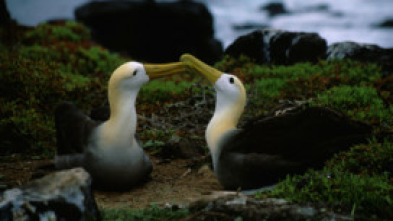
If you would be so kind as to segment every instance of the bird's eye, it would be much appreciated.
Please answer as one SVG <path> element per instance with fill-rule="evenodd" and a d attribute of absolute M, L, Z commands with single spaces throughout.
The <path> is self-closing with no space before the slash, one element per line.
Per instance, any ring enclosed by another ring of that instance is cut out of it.
<path fill-rule="evenodd" d="M 234 82 L 234 78 L 232 76 L 230 79 L 229 77 L 229 81 L 232 85 Z"/>
<path fill-rule="evenodd" d="M 133 76 L 136 76 L 137 75 L 137 71 L 136 70 L 133 72 Z"/>

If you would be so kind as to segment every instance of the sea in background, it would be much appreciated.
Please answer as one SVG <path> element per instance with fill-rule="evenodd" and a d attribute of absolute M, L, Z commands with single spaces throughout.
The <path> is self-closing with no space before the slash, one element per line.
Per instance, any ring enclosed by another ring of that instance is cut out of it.
<path fill-rule="evenodd" d="M 387 48 L 393 48 L 393 27 L 387 28 L 378 27 L 378 25 L 388 19 L 393 20 L 393 0 L 314 0 L 310 1 L 302 0 L 196 0 L 206 4 L 214 17 L 215 37 L 223 42 L 225 48 L 238 37 L 261 27 L 294 31 L 313 32 L 317 32 L 330 43 L 345 41 L 351 41 L 374 44 Z M 34 26 L 42 22 L 53 19 L 74 19 L 74 9 L 78 6 L 91 1 L 89 0 L 6 0 L 7 6 L 10 12 L 12 18 L 16 19 L 20 24 Z M 271 2 L 279 3 L 283 3 L 288 13 L 273 16 L 269 16 L 268 12 L 260 8 Z M 157 2 L 173 2 L 173 0 L 157 0 Z"/>

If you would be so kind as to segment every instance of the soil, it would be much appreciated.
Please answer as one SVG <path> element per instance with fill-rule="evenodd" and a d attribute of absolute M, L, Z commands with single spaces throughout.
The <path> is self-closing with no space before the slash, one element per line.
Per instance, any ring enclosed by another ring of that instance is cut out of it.
<path fill-rule="evenodd" d="M 198 168 L 194 168 L 196 163 L 198 164 L 205 160 L 202 158 L 197 160 L 193 159 L 176 159 L 164 160 L 151 156 L 154 167 L 150 180 L 128 191 L 122 192 L 106 192 L 94 190 L 96 201 L 98 205 L 101 209 L 108 208 L 143 208 L 152 204 L 165 205 L 170 204 L 181 205 L 185 205 L 196 200 L 209 192 L 222 189 L 208 165 L 205 164 Z M 35 178 L 41 177 L 54 171 L 53 164 L 51 159 L 41 159 L 37 160 L 25 159 L 17 155 L 3 157 L 0 162 L 0 173 L 3 177 L 0 182 L 3 189 L 22 185 Z"/>

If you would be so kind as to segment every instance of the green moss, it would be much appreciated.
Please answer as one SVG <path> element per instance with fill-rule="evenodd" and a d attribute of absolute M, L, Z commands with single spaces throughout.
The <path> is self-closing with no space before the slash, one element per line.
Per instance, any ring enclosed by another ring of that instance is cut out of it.
<path fill-rule="evenodd" d="M 185 97 L 189 95 L 189 89 L 193 83 L 193 82 L 182 81 L 178 82 L 171 80 L 154 80 L 143 86 L 143 87 L 138 95 L 138 100 L 149 103 L 154 103 L 158 102 L 163 103 L 171 101 L 184 99 Z"/>
<path fill-rule="evenodd" d="M 318 94 L 313 104 L 315 105 L 332 107 L 333 108 L 344 112 L 355 119 L 359 120 L 366 121 L 373 123 L 385 123 L 389 124 L 393 122 L 392 117 L 391 106 L 386 106 L 375 88 L 370 87 L 354 86 L 343 85 L 331 88 Z"/>
<path fill-rule="evenodd" d="M 334 61 L 321 61 L 317 64 L 305 63 L 298 63 L 291 66 L 272 66 L 260 65 L 252 66 L 246 71 L 250 74 L 256 77 L 273 77 L 292 80 L 295 81 L 302 79 L 306 79 L 316 75 L 319 75 L 329 77 L 341 78 L 343 82 L 349 83 L 355 85 L 369 84 L 380 77 L 380 68 L 376 65 L 347 60 L 336 60 Z"/>
<path fill-rule="evenodd" d="M 69 57 L 70 63 L 74 66 L 66 66 L 64 70 L 68 70 L 71 68 L 77 72 L 78 74 L 85 75 L 95 76 L 99 74 L 103 74 L 109 76 L 114 70 L 116 68 L 120 65 L 126 62 L 126 60 L 115 53 L 111 53 L 107 50 L 101 47 L 97 46 L 92 46 L 88 48 L 79 47 L 76 51 L 74 55 Z"/>
<path fill-rule="evenodd" d="M 364 215 L 368 217 L 375 215 L 382 218 L 393 218 L 393 213 L 391 209 L 393 205 L 393 186 L 390 184 L 387 176 L 379 175 L 372 176 L 355 174 L 344 171 L 334 170 L 325 170 L 319 171 L 310 171 L 303 175 L 288 176 L 285 180 L 277 185 L 271 193 L 271 196 L 279 197 L 283 197 L 289 200 L 303 203 L 308 202 L 316 202 L 325 203 L 342 208 L 346 213 L 356 208 L 355 215 Z"/>
<path fill-rule="evenodd" d="M 376 175 L 386 174 L 393 177 L 393 143 L 386 140 L 384 142 L 380 143 L 374 141 L 369 144 L 363 144 L 353 147 L 349 151 L 337 154 L 327 165 L 327 168 L 337 168 L 343 171 L 347 171 L 356 174 L 366 174 L 371 176 Z"/>
<path fill-rule="evenodd" d="M 250 74 L 255 76 L 258 77 L 272 77 L 284 79 L 289 79 L 296 80 L 300 78 L 307 78 L 315 74 L 317 74 L 321 72 L 321 70 L 317 65 L 313 65 L 309 63 L 301 63 L 291 66 L 256 66 L 253 68 L 249 70 Z"/>
<path fill-rule="evenodd" d="M 0 152 L 10 153 L 15 152 L 35 152 L 53 154 L 55 145 L 54 116 L 54 109 L 57 103 L 62 100 L 68 100 L 77 104 L 81 109 L 86 110 L 103 103 L 106 98 L 107 80 L 115 68 L 127 60 L 98 46 L 94 46 L 90 42 L 88 32 L 82 25 L 74 22 L 67 22 L 63 24 L 43 24 L 23 34 L 23 40 L 14 46 L 0 51 L 0 68 L 1 74 L 0 79 L 3 83 L 0 87 L 2 108 L 0 110 L 0 144 L 3 148 Z"/>
<path fill-rule="evenodd" d="M 189 214 L 189 211 L 186 209 L 171 210 L 171 209 L 162 208 L 155 206 L 151 206 L 142 210 L 130 209 L 106 209 L 102 210 L 101 214 L 103 220 L 107 220 L 132 221 L 136 220 L 141 221 L 156 221 L 160 220 L 166 221 L 179 220 L 183 218 Z"/>
<path fill-rule="evenodd" d="M 82 25 L 76 22 L 72 21 L 68 21 L 63 24 L 48 24 L 44 23 L 39 25 L 35 28 L 25 33 L 24 37 L 22 41 L 26 43 L 43 44 L 51 44 L 55 43 L 59 41 L 66 41 L 76 43 L 80 43 L 84 41 L 90 41 L 90 32 Z"/>
<path fill-rule="evenodd" d="M 257 93 L 258 97 L 258 102 L 268 102 L 280 97 L 281 93 L 281 92 L 286 85 L 286 81 L 280 78 L 265 78 L 255 82 L 255 89 Z"/>
<path fill-rule="evenodd" d="M 255 66 L 255 65 L 252 60 L 248 57 L 243 55 L 239 56 L 239 58 L 235 59 L 235 58 L 228 56 L 230 55 L 225 55 L 222 60 L 214 64 L 214 67 L 224 72 L 232 73 L 236 70 L 235 69 L 241 68 L 244 69 L 248 69 L 251 67 Z"/>
<path fill-rule="evenodd" d="M 337 86 L 318 94 L 316 103 L 317 102 L 322 105 L 331 107 L 342 110 L 343 109 L 351 109 L 366 108 L 371 106 L 375 106 L 377 108 L 383 108 L 383 102 L 378 95 L 376 89 L 369 87 L 363 87 L 343 85 L 344 86 Z"/>
<path fill-rule="evenodd" d="M 29 59 L 34 61 L 43 62 L 52 62 L 60 59 L 61 57 L 61 53 L 60 53 L 53 48 L 49 47 L 43 47 L 39 45 L 34 45 L 30 46 L 25 46 L 20 48 L 18 52 L 19 56 L 23 59 Z"/>
<path fill-rule="evenodd" d="M 369 218 L 373 216 L 380 218 L 389 219 L 393 219 L 393 213 L 391 209 L 393 205 L 393 187 L 392 183 L 393 175 L 393 142 L 387 139 L 380 143 L 376 140 L 372 140 L 369 144 L 363 144 L 353 147 L 349 151 L 340 153 L 333 157 L 322 170 L 311 170 L 304 174 L 300 175 L 287 176 L 286 179 L 281 182 L 270 192 L 263 194 L 258 192 L 257 196 L 283 197 L 288 200 L 303 203 L 310 202 L 327 204 L 336 208 L 340 208 L 345 212 L 354 212 L 356 216 L 365 217 Z"/>

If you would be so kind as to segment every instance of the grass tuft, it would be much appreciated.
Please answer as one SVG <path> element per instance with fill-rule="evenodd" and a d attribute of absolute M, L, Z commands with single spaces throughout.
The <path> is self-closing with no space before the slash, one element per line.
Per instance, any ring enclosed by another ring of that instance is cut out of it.
<path fill-rule="evenodd" d="M 190 214 L 189 211 L 185 209 L 172 210 L 167 208 L 162 208 L 155 206 L 151 206 L 144 209 L 139 210 L 135 209 L 105 209 L 101 211 L 102 218 L 103 220 L 130 221 L 172 221 L 179 220 Z"/>

